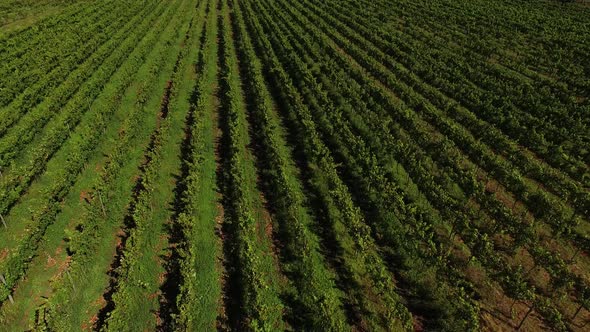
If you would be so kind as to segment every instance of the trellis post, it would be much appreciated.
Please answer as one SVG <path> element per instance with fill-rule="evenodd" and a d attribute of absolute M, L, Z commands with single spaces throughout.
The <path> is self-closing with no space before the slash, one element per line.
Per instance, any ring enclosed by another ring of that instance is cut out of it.
<path fill-rule="evenodd" d="M 3 275 L 4 274 L 0 274 L 0 282 L 1 280 L 3 284 L 7 287 L 8 287 L 8 285 Z M 10 300 L 11 304 L 14 304 L 14 300 L 11 294 L 8 294 L 9 302 Z"/>

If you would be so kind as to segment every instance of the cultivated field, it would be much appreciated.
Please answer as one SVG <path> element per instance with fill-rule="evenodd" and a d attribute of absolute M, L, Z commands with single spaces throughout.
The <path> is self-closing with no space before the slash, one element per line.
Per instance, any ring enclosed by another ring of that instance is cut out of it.
<path fill-rule="evenodd" d="M 590 8 L 581 4 L 536 0 L 4 0 L 0 9 L 0 331 L 251 331 L 590 331 Z"/>

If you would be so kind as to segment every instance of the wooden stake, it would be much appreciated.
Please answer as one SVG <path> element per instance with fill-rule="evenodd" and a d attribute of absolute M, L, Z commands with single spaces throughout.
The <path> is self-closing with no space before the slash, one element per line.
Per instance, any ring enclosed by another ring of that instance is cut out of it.
<path fill-rule="evenodd" d="M 102 209 L 104 217 L 106 217 L 106 212 L 103 202 L 102 197 L 100 191 L 98 193 L 100 202 L 101 204 Z"/>
<path fill-rule="evenodd" d="M 572 318 L 572 320 L 576 320 L 575 319 L 579 313 L 583 308 L 583 304 L 581 304 L 576 311 Z"/>
<path fill-rule="evenodd" d="M 0 274 L 0 279 L 4 284 L 7 288 L 8 286 L 8 285 L 3 275 L 4 274 Z M 8 295 L 9 301 L 12 303 L 10 304 L 14 304 L 14 300 L 11 294 Z"/>
<path fill-rule="evenodd" d="M 71 283 L 74 291 L 76 291 L 76 288 L 70 273 L 68 268 L 66 271 L 66 273 Z"/>
<path fill-rule="evenodd" d="M 516 330 L 519 332 L 525 321 L 533 310 L 534 308 L 535 307 L 531 305 L 531 306 L 524 317 L 521 321 Z"/>
<path fill-rule="evenodd" d="M 573 264 L 574 260 L 580 251 L 580 247 L 578 246 L 575 251 L 572 257 L 569 260 L 571 264 L 572 262 Z"/>

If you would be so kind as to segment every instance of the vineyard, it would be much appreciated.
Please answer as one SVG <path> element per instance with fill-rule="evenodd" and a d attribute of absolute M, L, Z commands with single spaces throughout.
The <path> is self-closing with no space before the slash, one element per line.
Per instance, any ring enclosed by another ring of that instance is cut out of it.
<path fill-rule="evenodd" d="M 5 0 L 0 7 L 0 331 L 514 331 L 590 331 L 590 7 L 582 3 L 539 0 Z"/>

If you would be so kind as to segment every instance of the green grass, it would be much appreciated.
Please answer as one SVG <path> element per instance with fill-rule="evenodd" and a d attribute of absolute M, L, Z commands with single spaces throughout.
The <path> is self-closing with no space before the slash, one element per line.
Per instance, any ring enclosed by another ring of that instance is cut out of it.
<path fill-rule="evenodd" d="M 29 203 L 15 207 L 17 211 L 21 213 L 20 218 L 27 223 L 24 232 L 12 234 L 11 240 L 13 244 L 4 248 L 4 257 L 1 263 L 4 274 L 9 283 L 5 288 L 12 288 L 26 270 L 28 266 L 28 260 L 34 255 L 47 227 L 52 224 L 60 209 L 62 200 L 83 169 L 86 161 L 99 139 L 102 131 L 107 127 L 111 116 L 119 104 L 121 95 L 132 79 L 134 73 L 140 65 L 139 60 L 143 58 L 147 52 L 147 47 L 140 48 L 130 55 L 130 60 L 121 67 L 115 76 L 111 76 L 112 84 L 103 89 L 103 94 L 87 107 L 93 107 L 94 111 L 85 113 L 84 119 L 55 156 L 60 158 L 50 158 L 51 168 L 47 168 L 45 173 L 39 182 L 47 185 L 38 187 L 38 191 L 29 191 L 30 196 L 21 197 L 21 203 Z M 136 36 L 129 36 L 129 43 L 125 47 L 131 48 L 134 44 L 134 38 L 141 39 L 143 34 Z M 25 227 L 20 223 L 11 223 L 10 226 Z M 142 26 L 152 23 L 152 19 L 147 19 Z M 38 163 L 24 166 L 38 168 Z M 39 148 L 37 153 L 43 155 L 44 149 Z M 153 16 L 157 16 L 161 12 L 155 11 Z M 2 231 L 2 236 L 8 234 Z"/>
<path fill-rule="evenodd" d="M 230 226 L 236 241 L 233 245 L 238 252 L 236 257 L 241 264 L 239 282 L 243 292 L 242 297 L 243 314 L 252 318 L 244 322 L 249 328 L 267 330 L 284 329 L 283 314 L 283 304 L 279 296 L 281 292 L 280 277 L 276 257 L 268 232 L 272 222 L 261 200 L 261 194 L 257 187 L 256 161 L 251 149 L 252 143 L 249 134 L 249 126 L 246 114 L 246 108 L 233 37 L 229 20 L 227 2 L 222 1 L 222 10 L 219 17 L 223 50 L 220 60 L 222 67 L 222 89 L 225 93 L 225 102 L 222 102 L 222 127 L 228 140 L 226 154 L 228 164 L 226 190 L 225 196 L 229 198 L 226 204 L 226 221 Z"/>
<path fill-rule="evenodd" d="M 116 287 L 113 296 L 114 310 L 108 314 L 106 329 L 114 331 L 129 330 L 137 331 L 152 330 L 159 324 L 154 313 L 159 312 L 160 289 L 165 271 L 163 261 L 169 258 L 167 254 L 168 241 L 167 232 L 174 214 L 174 200 L 175 176 L 180 173 L 180 161 L 177 157 L 181 150 L 183 122 L 188 112 L 188 107 L 180 108 L 176 104 L 186 104 L 178 99 L 188 100 L 190 87 L 185 80 L 178 80 L 183 74 L 196 44 L 191 36 L 200 31 L 198 25 L 202 20 L 201 15 L 187 11 L 186 19 L 193 18 L 196 23 L 189 32 L 188 20 L 185 23 L 188 36 L 183 42 L 184 48 L 178 50 L 179 66 L 173 74 L 168 117 L 162 120 L 160 126 L 152 136 L 153 149 L 146 154 L 147 162 L 141 175 L 142 188 L 134 202 L 134 207 L 128 216 L 133 220 L 121 259 L 122 265 L 117 272 Z"/>
<path fill-rule="evenodd" d="M 43 10 L 32 12 L 27 16 L 10 22 L 0 26 L 0 39 L 6 38 L 13 34 L 30 26 L 46 17 L 55 15 L 63 12 L 66 9 L 62 7 L 52 7 L 48 8 L 44 8 Z"/>
<path fill-rule="evenodd" d="M 32 226 L 31 213 L 39 209 L 46 203 L 46 190 L 52 183 L 57 182 L 56 178 L 66 162 L 67 158 L 67 152 L 63 153 L 57 152 L 58 158 L 51 158 L 44 169 L 40 170 L 45 172 L 36 179 L 32 179 L 32 184 L 25 193 L 18 201 L 16 206 L 12 208 L 9 215 L 4 217 L 11 226 L 11 232 L 0 232 L 0 241 L 9 249 L 19 242 L 21 233 Z M 2 185 L 8 186 L 10 182 L 7 179 L 19 174 L 23 176 L 18 180 L 23 181 L 24 174 L 29 174 L 28 160 L 27 159 L 39 154 L 38 147 L 49 135 L 38 135 L 40 136 L 35 143 L 32 143 L 20 152 L 22 157 L 14 164 L 18 166 L 8 170 L 4 169 Z M 76 135 L 91 122 L 96 121 L 96 116 L 95 112 L 85 112 L 81 117 L 79 125 L 75 128 L 70 127 L 72 136 Z M 72 149 L 71 143 L 74 139 L 70 139 L 56 149 L 58 151 Z M 100 104 L 96 103 L 92 100 L 92 104 L 87 101 L 89 108 L 97 109 Z M 109 64 L 104 62 L 104 66 L 97 68 L 102 68 Z M 24 183 L 19 185 L 26 188 Z"/>
<path fill-rule="evenodd" d="M 192 331 L 215 331 L 218 315 L 223 315 L 222 309 L 221 278 L 223 270 L 219 262 L 221 258 L 221 242 L 216 234 L 222 211 L 217 195 L 217 164 L 216 160 L 217 114 L 218 101 L 216 94 L 218 89 L 216 78 L 218 69 L 217 62 L 217 45 L 215 41 L 217 32 L 210 23 L 215 21 L 214 1 L 206 1 L 210 9 L 203 28 L 204 44 L 200 45 L 199 55 L 190 57 L 196 62 L 185 74 L 185 79 L 188 83 L 196 79 L 196 84 L 186 84 L 194 87 L 189 106 L 186 99 L 180 99 L 179 107 L 190 107 L 190 114 L 185 129 L 188 135 L 185 141 L 187 151 L 184 157 L 185 176 L 181 185 L 180 210 L 175 222 L 178 226 L 182 235 L 178 247 L 180 278 L 183 282 L 179 287 L 180 294 L 177 299 L 178 314 L 174 323 L 177 328 Z"/>
<path fill-rule="evenodd" d="M 4 0 L 0 8 L 0 208 L 8 227 L 0 230 L 0 318 L 3 330 L 98 331 L 280 331 L 366 331 L 515 329 L 531 306 L 523 330 L 547 329 L 581 331 L 590 314 L 590 285 L 585 278 L 590 262 L 585 248 L 590 224 L 586 216 L 589 139 L 587 63 L 590 48 L 585 33 L 588 8 L 548 1 L 412 0 Z M 575 205 L 579 224 L 569 223 Z"/>
<path fill-rule="evenodd" d="M 120 222 L 126 210 L 131 191 L 137 172 L 137 168 L 141 161 L 151 133 L 155 129 L 161 96 L 174 63 L 168 63 L 160 68 L 161 61 L 173 55 L 179 44 L 178 38 L 182 34 L 172 37 L 179 27 L 177 18 L 163 30 L 164 38 L 160 38 L 153 50 L 152 55 L 142 67 L 135 78 L 135 83 L 131 85 L 122 101 L 120 108 L 127 111 L 126 120 L 132 115 L 140 121 L 130 127 L 122 127 L 126 131 L 124 137 L 128 137 L 130 141 L 119 142 L 120 138 L 113 142 L 119 149 L 118 153 L 125 153 L 125 160 L 121 169 L 111 180 L 112 186 L 108 193 L 112 200 L 105 200 L 109 213 L 107 222 L 102 222 L 98 231 L 102 240 L 95 249 L 98 257 L 92 260 L 92 266 L 78 264 L 72 274 L 77 289 L 68 288 L 69 282 L 63 275 L 54 286 L 59 287 L 59 292 L 49 299 L 53 312 L 59 312 L 52 324 L 62 328 L 78 328 L 84 324 L 88 325 L 92 317 L 101 307 L 101 297 L 106 288 L 109 279 L 106 273 L 114 254 L 114 250 L 116 246 L 116 235 L 121 226 Z M 163 48 L 167 40 L 177 47 Z M 137 99 L 146 96 L 145 105 Z M 189 1 L 182 2 L 185 10 L 188 5 Z M 73 255 L 74 262 L 83 259 Z M 67 298 L 67 301 L 56 300 L 60 298 Z M 152 84 L 155 78 L 159 84 Z M 168 12 L 172 14 L 174 6 Z M 88 217 L 82 216 L 82 220 Z"/>

